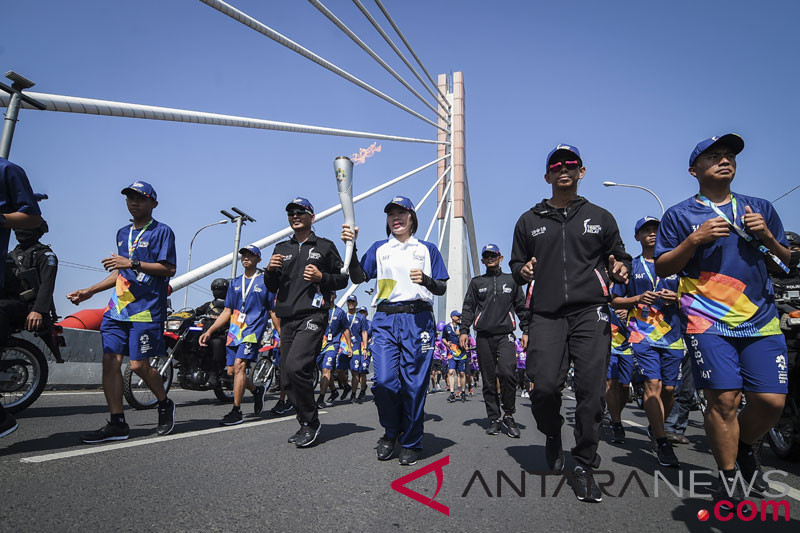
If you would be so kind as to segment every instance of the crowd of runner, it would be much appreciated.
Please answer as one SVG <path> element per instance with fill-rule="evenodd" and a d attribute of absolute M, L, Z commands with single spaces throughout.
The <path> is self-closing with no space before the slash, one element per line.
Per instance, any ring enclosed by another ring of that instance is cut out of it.
<path fill-rule="evenodd" d="M 434 320 L 433 299 L 445 293 L 449 276 L 437 246 L 414 237 L 419 226 L 413 202 L 397 195 L 385 205 L 386 238 L 372 243 L 345 268 L 335 243 L 314 233 L 315 209 L 307 198 L 295 197 L 285 206 L 292 237 L 277 244 L 261 270 L 261 249 L 250 245 L 239 250 L 244 273 L 228 283 L 222 311 L 199 341 L 205 347 L 224 332 L 227 371 L 233 376 L 234 405 L 221 421 L 225 426 L 243 423 L 241 408 L 246 389 L 253 394 L 256 414 L 264 408 L 265 388 L 252 383 L 247 371 L 266 332 L 276 344 L 275 363 L 280 365 L 280 398 L 271 412 L 296 414 L 299 428 L 287 441 L 300 449 L 315 444 L 322 429 L 317 411 L 341 401 L 362 402 L 370 389 L 384 433 L 377 443 L 377 460 L 386 461 L 398 453 L 400 465 L 414 465 L 422 448 L 426 396 L 445 390 L 448 402 L 466 402 L 481 383 L 489 435 L 522 436 L 515 418 L 517 395 L 529 399 L 537 428 L 546 438 L 544 458 L 554 473 L 564 470 L 561 398 L 569 374 L 575 395 L 574 489 L 580 501 L 600 502 L 602 495 L 591 474 L 602 462 L 597 452 L 603 415 L 609 416 L 611 442 L 620 443 L 626 438 L 622 414 L 632 379 L 644 381 L 644 404 L 653 453 L 660 467 L 680 466 L 672 444 L 683 443 L 688 411 L 682 386 L 691 378 L 708 399 L 704 428 L 721 477 L 714 496 L 735 501 L 743 498 L 738 473 L 757 493 L 766 489 L 752 446 L 779 418 L 787 393 L 786 346 L 779 324 L 769 272 L 787 273 L 796 266 L 780 219 L 770 202 L 730 191 L 743 141 L 738 135 L 728 134 L 699 142 L 689 157 L 689 173 L 697 179 L 698 193 L 668 209 L 661 219 L 644 215 L 632 229 L 642 253 L 634 258 L 626 251 L 613 215 L 576 193 L 587 170 L 578 148 L 561 143 L 547 154 L 543 175 L 553 194 L 521 215 L 514 228 L 509 273 L 502 271 L 503 254 L 496 244 L 486 244 L 481 253 L 485 272 L 470 281 L 461 309 L 450 312 L 449 323 Z M 99 283 L 70 293 L 67 298 L 76 305 L 112 288 L 100 330 L 103 344 L 103 387 L 111 418 L 105 426 L 84 436 L 86 444 L 127 439 L 130 432 L 123 413 L 121 368 L 124 356 L 158 399 L 158 436 L 172 432 L 176 411 L 149 359 L 166 351 L 161 329 L 166 316 L 169 278 L 176 273 L 175 237 L 169 226 L 152 218 L 158 197 L 152 185 L 140 180 L 121 190 L 133 221 L 116 232 L 117 251 L 101 261 L 109 275 Z M 0 238 L 7 251 L 10 228 L 35 227 L 42 219 L 23 169 L 1 158 Z M 336 306 L 336 290 L 376 279 L 373 319 L 353 295 L 346 297 L 346 310 Z M 0 409 L 0 437 L 18 428 L 13 416 Z M 341 241 L 357 243 L 358 229 L 342 225 Z M 321 372 L 315 399 L 314 366 Z M 743 391 L 747 398 L 746 408 L 738 411 Z"/>

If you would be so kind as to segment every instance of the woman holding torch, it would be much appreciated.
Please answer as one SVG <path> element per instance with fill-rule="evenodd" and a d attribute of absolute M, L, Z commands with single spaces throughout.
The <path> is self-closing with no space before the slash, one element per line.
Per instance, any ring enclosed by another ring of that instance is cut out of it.
<path fill-rule="evenodd" d="M 418 240 L 413 236 L 418 226 L 417 216 L 412 202 L 406 197 L 396 196 L 385 206 L 387 239 L 375 242 L 359 261 L 352 261 L 348 267 L 352 283 L 361 283 L 373 278 L 377 279 L 376 303 L 377 309 L 372 322 L 373 336 L 372 352 L 375 380 L 373 391 L 381 425 L 386 432 L 377 445 L 377 460 L 385 461 L 392 458 L 397 440 L 401 447 L 399 461 L 401 465 L 414 465 L 421 446 L 427 381 L 430 370 L 435 339 L 435 324 L 432 307 L 433 297 L 445 294 L 448 275 L 440 253 L 435 244 Z M 354 243 L 359 229 L 343 224 L 342 241 Z"/>

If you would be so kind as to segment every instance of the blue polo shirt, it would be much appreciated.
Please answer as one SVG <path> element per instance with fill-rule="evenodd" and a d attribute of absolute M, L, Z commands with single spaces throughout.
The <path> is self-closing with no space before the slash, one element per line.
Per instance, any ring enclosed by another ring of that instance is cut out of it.
<path fill-rule="evenodd" d="M 129 269 L 123 269 L 118 271 L 115 289 L 106 308 L 105 317 L 113 320 L 131 322 L 160 323 L 166 319 L 167 296 L 169 283 L 169 277 L 152 276 L 143 272 L 137 273 Z M 150 263 L 165 262 L 176 266 L 176 251 L 174 234 L 168 226 L 153 219 L 147 228 L 135 229 L 129 224 L 118 230 L 116 237 L 117 254 L 130 259 L 129 243 L 133 245 L 133 259 Z"/>
<path fill-rule="evenodd" d="M 274 307 L 275 294 L 267 290 L 262 272 L 258 272 L 254 278 L 245 279 L 244 274 L 234 279 L 229 285 L 224 306 L 232 310 L 226 344 L 230 346 L 236 346 L 244 342 L 251 343 L 258 343 L 263 335 L 269 319 L 268 311 Z"/>
<path fill-rule="evenodd" d="M 341 336 L 348 326 L 348 320 L 347 313 L 341 308 L 334 305 L 332 309 L 329 312 L 329 320 L 325 335 L 325 343 L 328 344 L 341 342 Z"/>
<path fill-rule="evenodd" d="M 0 213 L 5 214 L 20 212 L 30 215 L 40 215 L 41 213 L 26 174 L 22 168 L 4 158 L 0 157 Z M 4 259 L 8 251 L 11 229 L 7 227 L 0 227 L 0 250 Z M 4 268 L 0 268 L 0 289 L 4 288 Z"/>
<path fill-rule="evenodd" d="M 350 332 L 352 345 L 353 345 L 353 350 L 360 350 L 362 341 L 362 331 L 366 331 L 366 321 L 357 312 L 353 315 L 345 314 L 345 318 L 346 324 Z"/>

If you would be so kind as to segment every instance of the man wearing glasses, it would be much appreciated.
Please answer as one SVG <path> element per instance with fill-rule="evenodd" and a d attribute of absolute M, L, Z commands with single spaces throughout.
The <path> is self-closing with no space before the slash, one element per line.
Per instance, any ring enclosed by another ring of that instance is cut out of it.
<path fill-rule="evenodd" d="M 487 435 L 497 435 L 501 429 L 500 414 L 500 403 L 497 388 L 497 381 L 499 377 L 504 415 L 502 422 L 503 429 L 509 437 L 520 438 L 520 431 L 514 420 L 516 387 L 515 322 L 513 312 L 517 313 L 523 333 L 527 330 L 528 315 L 522 290 L 509 273 L 503 273 L 500 266 L 503 258 L 497 245 L 488 243 L 482 250 L 482 262 L 486 267 L 486 274 L 471 279 L 462 307 L 459 343 L 466 354 L 470 351 L 469 330 L 471 325 L 476 331 L 476 344 L 479 366 L 483 379 L 483 395 L 489 420 Z M 527 335 L 523 334 L 522 339 L 523 346 L 527 345 Z"/>
<path fill-rule="evenodd" d="M 592 478 L 591 469 L 599 467 L 600 459 L 597 453 L 610 333 L 609 316 L 610 282 L 626 283 L 632 257 L 626 252 L 614 217 L 606 210 L 577 195 L 578 184 L 586 172 L 578 148 L 561 143 L 547 155 L 544 179 L 552 187 L 552 197 L 541 202 L 522 214 L 515 227 L 510 267 L 517 284 L 533 283 L 528 330 L 527 373 L 534 385 L 531 393 L 532 409 L 538 428 L 546 437 L 545 456 L 550 469 L 559 472 L 564 468 L 564 457 L 561 442 L 561 392 L 571 360 L 575 369 L 575 388 L 577 403 L 575 414 L 575 446 L 571 451 L 577 465 L 574 471 L 576 497 L 581 501 L 601 502 L 601 492 Z"/>

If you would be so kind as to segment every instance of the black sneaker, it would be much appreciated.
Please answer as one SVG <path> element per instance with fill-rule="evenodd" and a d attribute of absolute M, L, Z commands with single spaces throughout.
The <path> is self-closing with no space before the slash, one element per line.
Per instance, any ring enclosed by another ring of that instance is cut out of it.
<path fill-rule="evenodd" d="M 491 420 L 489 426 L 486 431 L 487 436 L 488 435 L 497 435 L 500 431 L 500 429 L 501 425 L 499 420 L 495 419 L 496 420 Z"/>
<path fill-rule="evenodd" d="M 166 403 L 163 407 L 159 405 L 158 410 L 158 419 L 157 436 L 163 436 L 168 435 L 174 428 L 175 403 L 170 399 L 166 399 Z"/>
<path fill-rule="evenodd" d="M 316 441 L 321 429 L 321 423 L 318 422 L 316 428 L 313 427 L 307 424 L 303 425 L 297 435 L 295 440 L 295 444 L 297 448 L 309 447 Z"/>
<path fill-rule="evenodd" d="M 456 401 L 455 394 L 452 392 L 451 392 L 447 400 L 448 402 L 452 403 Z"/>
<path fill-rule="evenodd" d="M 751 489 L 760 495 L 769 490 L 769 486 L 763 478 L 763 476 L 758 459 L 752 446 L 748 446 L 741 443 L 737 455 L 737 464 L 742 475 L 746 483 L 750 484 Z"/>
<path fill-rule="evenodd" d="M 503 419 L 503 424 L 505 427 L 506 434 L 510 437 L 515 438 L 520 438 L 521 433 L 519 428 L 515 421 L 511 415 L 506 415 Z"/>
<path fill-rule="evenodd" d="M 223 426 L 231 426 L 241 424 L 243 421 L 243 416 L 240 409 L 233 408 L 229 413 L 225 415 L 220 423 Z"/>
<path fill-rule="evenodd" d="M 282 400 L 279 400 L 276 404 L 270 411 L 272 413 L 278 415 L 283 414 L 285 408 L 285 404 L 286 402 Z"/>
<path fill-rule="evenodd" d="M 352 388 L 349 384 L 344 387 L 342 394 L 342 400 L 346 400 L 349 394 L 352 390 Z M 338 392 L 335 391 L 332 395 L 331 395 L 333 399 L 335 399 L 334 394 L 338 397 Z"/>
<path fill-rule="evenodd" d="M 127 423 L 117 424 L 113 424 L 109 421 L 107 424 L 98 430 L 83 435 L 82 440 L 85 443 L 97 443 L 111 441 L 127 440 L 129 436 L 129 427 Z"/>
<path fill-rule="evenodd" d="M 611 442 L 614 443 L 620 443 L 620 444 L 625 442 L 625 432 L 624 428 L 621 423 L 613 423 L 611 428 L 612 430 L 612 435 Z"/>
<path fill-rule="evenodd" d="M 658 445 L 653 433 L 650 425 L 649 424 L 646 428 L 647 435 L 650 440 L 650 447 L 652 452 L 657 454 L 658 452 Z"/>
<path fill-rule="evenodd" d="M 294 406 L 291 402 L 287 400 L 285 403 L 284 409 L 281 414 L 289 414 L 296 409 L 295 408 Z"/>
<path fill-rule="evenodd" d="M 336 390 L 332 392 L 327 400 L 325 400 L 324 405 L 328 407 L 333 406 L 335 401 L 339 396 L 339 392 L 340 391 Z M 342 399 L 346 399 L 347 393 L 345 388 L 345 392 Z"/>
<path fill-rule="evenodd" d="M 395 446 L 396 438 L 390 438 L 385 435 L 379 439 L 377 443 L 377 456 L 378 460 L 383 461 L 389 460 L 393 455 Z"/>
<path fill-rule="evenodd" d="M 550 470 L 560 474 L 564 469 L 565 459 L 562 446 L 560 434 L 558 437 L 552 437 L 548 436 L 546 439 L 545 453 L 547 464 Z"/>
<path fill-rule="evenodd" d="M 303 428 L 306 426 L 301 426 L 296 433 L 289 437 L 290 438 L 286 441 L 291 444 L 295 444 L 297 440 L 303 431 Z"/>
<path fill-rule="evenodd" d="M 747 499 L 740 483 L 734 478 L 729 477 L 723 480 L 724 473 L 720 472 L 717 486 L 712 494 L 712 500 L 715 504 L 719 501 L 720 509 L 725 511 L 732 512 L 736 509 L 739 503 Z M 741 507 L 743 515 L 749 515 L 753 510 L 747 504 Z M 728 490 L 730 487 L 730 493 Z"/>
<path fill-rule="evenodd" d="M 674 468 L 678 468 L 680 464 L 673 450 L 671 443 L 668 441 L 658 445 L 657 456 L 659 464 L 662 466 Z"/>
<path fill-rule="evenodd" d="M 366 394 L 365 390 L 363 390 L 359 393 L 358 397 L 358 401 L 360 402 L 364 400 L 366 395 Z"/>
<path fill-rule="evenodd" d="M 317 399 L 316 404 L 317 409 L 322 409 L 327 406 L 323 395 L 321 394 L 319 398 Z"/>
<path fill-rule="evenodd" d="M 7 412 L 5 417 L 0 424 L 0 438 L 4 437 L 12 433 L 17 430 L 19 426 L 15 418 Z"/>
<path fill-rule="evenodd" d="M 411 466 L 417 464 L 417 453 L 415 449 L 409 448 L 402 448 L 399 455 L 399 464 L 405 466 Z"/>
<path fill-rule="evenodd" d="M 575 484 L 574 490 L 578 500 L 584 502 L 598 503 L 602 501 L 602 494 L 599 488 L 595 482 L 591 471 L 581 466 L 576 466 L 573 472 Z"/>
<path fill-rule="evenodd" d="M 258 386 L 253 392 L 254 398 L 254 414 L 258 415 L 263 411 L 264 403 L 264 398 L 266 393 L 266 389 L 262 386 Z"/>
<path fill-rule="evenodd" d="M 467 401 L 466 398 L 466 393 L 467 392 L 463 391 L 461 393 L 461 399 L 462 403 L 465 403 Z"/>

